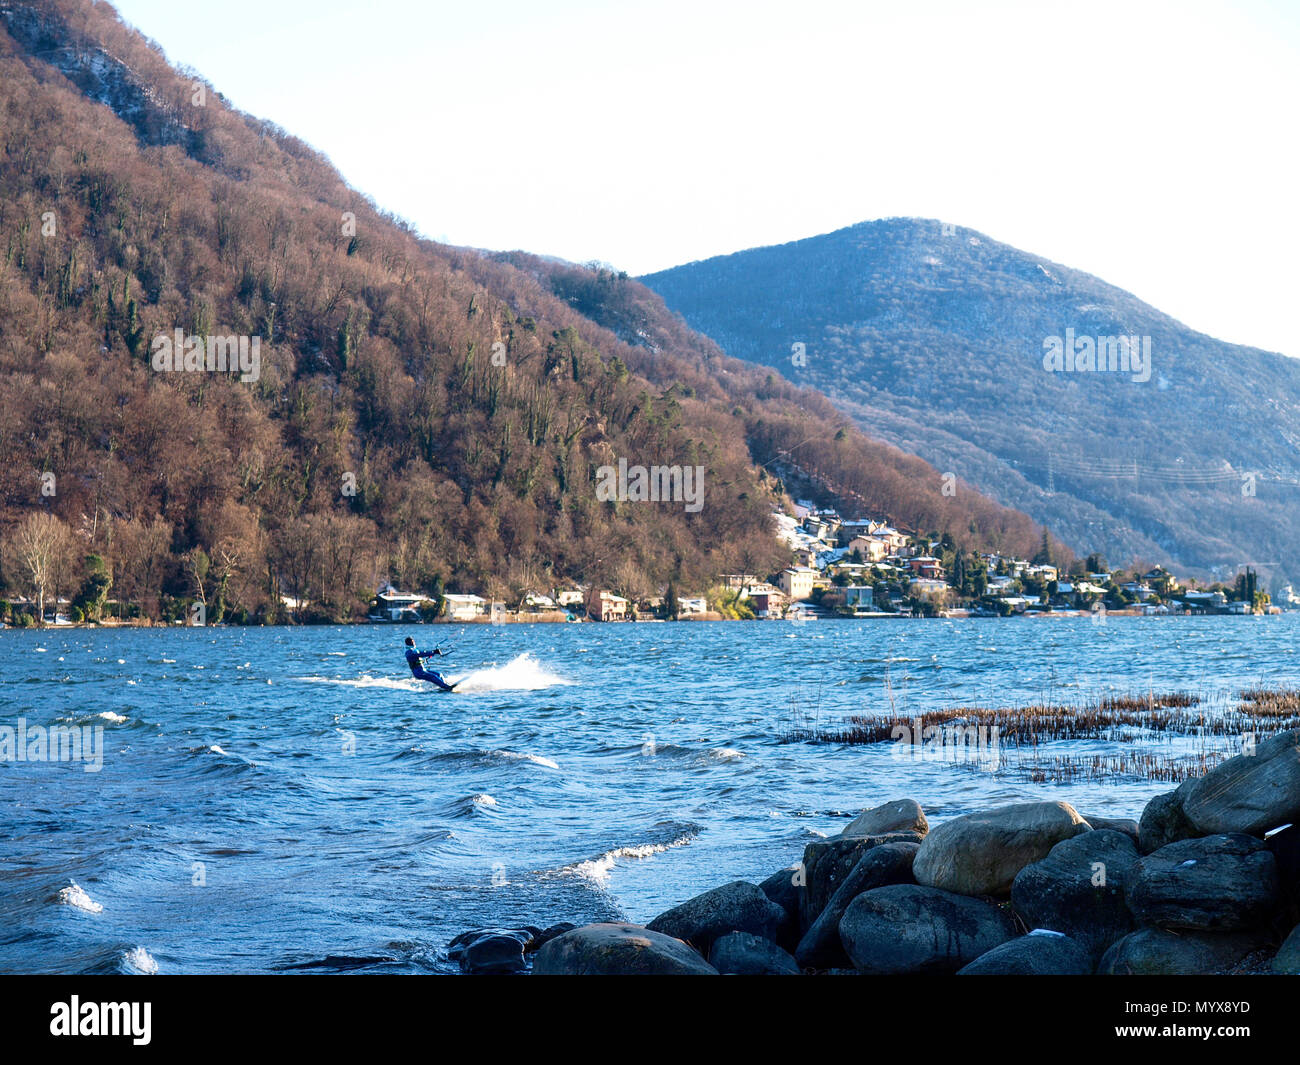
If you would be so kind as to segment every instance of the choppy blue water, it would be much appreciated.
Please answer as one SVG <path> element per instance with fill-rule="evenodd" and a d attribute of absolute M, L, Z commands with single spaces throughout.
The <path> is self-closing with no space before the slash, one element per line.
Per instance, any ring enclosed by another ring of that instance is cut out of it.
<path fill-rule="evenodd" d="M 972 766 L 898 759 L 887 748 L 781 743 L 794 723 L 886 710 L 1017 702 L 1105 690 L 1229 692 L 1254 682 L 1300 684 L 1295 648 L 1300 615 L 1266 618 L 988 620 L 265 629 L 0 631 L 0 726 L 103 725 L 104 761 L 99 773 L 72 762 L 0 761 L 0 970 L 11 972 L 265 972 L 335 959 L 307 970 L 451 971 L 442 952 L 452 935 L 478 927 L 624 916 L 640 922 L 702 890 L 736 878 L 760 879 L 797 859 L 806 841 L 841 829 L 848 814 L 893 798 L 914 796 L 937 821 L 995 802 L 1062 798 L 1091 813 L 1135 817 L 1146 799 L 1170 785 L 1127 779 L 1042 785 Z M 448 674 L 468 677 L 463 694 L 441 695 L 408 678 L 400 650 L 405 635 L 454 647 Z"/>

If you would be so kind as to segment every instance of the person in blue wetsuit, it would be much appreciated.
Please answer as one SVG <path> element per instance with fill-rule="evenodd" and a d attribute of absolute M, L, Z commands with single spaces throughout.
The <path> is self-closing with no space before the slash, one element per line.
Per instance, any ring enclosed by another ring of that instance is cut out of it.
<path fill-rule="evenodd" d="M 448 683 L 439 673 L 425 670 L 422 660 L 435 656 L 442 656 L 443 652 L 437 649 L 429 652 L 421 652 L 416 649 L 413 637 L 407 637 L 405 641 L 406 647 L 405 656 L 414 678 L 433 683 L 440 688 L 447 691 L 453 690 L 454 685 Z"/>

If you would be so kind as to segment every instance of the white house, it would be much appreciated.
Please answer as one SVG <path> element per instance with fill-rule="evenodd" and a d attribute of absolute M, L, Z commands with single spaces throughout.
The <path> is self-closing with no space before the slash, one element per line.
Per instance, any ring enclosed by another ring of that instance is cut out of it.
<path fill-rule="evenodd" d="M 484 616 L 487 612 L 488 605 L 486 600 L 476 595 L 451 594 L 443 595 L 446 603 L 445 610 L 448 617 L 457 620 L 465 621 Z"/>
<path fill-rule="evenodd" d="M 860 535 L 853 537 L 846 546 L 850 554 L 854 551 L 860 552 L 862 558 L 871 563 L 880 562 L 891 552 L 887 541 L 875 535 Z"/>
<path fill-rule="evenodd" d="M 378 605 L 375 613 L 370 616 L 393 622 L 418 620 L 418 605 L 428 597 L 422 595 L 398 591 L 392 584 L 385 584 L 376 594 Z"/>
<path fill-rule="evenodd" d="M 601 621 L 625 620 L 627 614 L 628 600 L 607 591 L 592 591 L 587 600 L 587 613 L 594 619 Z"/>
<path fill-rule="evenodd" d="M 812 593 L 814 579 L 817 575 L 816 571 L 807 567 L 791 567 L 782 571 L 778 578 L 778 587 L 792 600 L 804 600 L 809 598 Z"/>

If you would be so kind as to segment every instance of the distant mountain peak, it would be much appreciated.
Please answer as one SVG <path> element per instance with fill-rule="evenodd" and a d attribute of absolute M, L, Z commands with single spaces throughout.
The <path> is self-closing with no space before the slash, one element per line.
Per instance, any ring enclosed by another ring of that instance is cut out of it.
<path fill-rule="evenodd" d="M 1295 446 L 1300 417 L 1300 366 L 1285 357 L 1208 338 L 1099 278 L 1004 244 L 976 230 L 934 219 L 892 218 L 861 222 L 818 236 L 716 257 L 648 275 L 642 279 L 691 324 L 735 356 L 776 368 L 793 381 L 820 388 L 848 410 L 866 431 L 921 456 L 1047 524 L 1078 550 L 1100 548 L 1117 558 L 1176 564 L 1192 572 L 1230 574 L 1248 559 L 1275 559 L 1274 574 L 1300 579 L 1300 457 Z M 1151 347 L 1151 372 L 1098 372 L 1098 354 L 1116 351 L 1121 340 Z M 1052 366 L 1053 338 L 1079 345 L 1079 359 Z M 793 344 L 802 344 L 803 366 L 790 362 Z"/>

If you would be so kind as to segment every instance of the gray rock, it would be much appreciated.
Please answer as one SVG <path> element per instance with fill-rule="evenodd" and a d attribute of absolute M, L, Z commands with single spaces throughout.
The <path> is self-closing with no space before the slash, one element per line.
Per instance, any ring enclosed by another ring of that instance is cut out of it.
<path fill-rule="evenodd" d="M 1204 931 L 1230 931 L 1258 927 L 1266 923 L 1280 898 L 1275 859 L 1261 840 L 1242 834 L 1225 834 L 1171 843 L 1140 860 L 1130 873 L 1126 887 L 1126 902 L 1138 922 L 1165 928 Z"/>
<path fill-rule="evenodd" d="M 1015 877 L 1025 866 L 1044 858 L 1057 843 L 1092 829 L 1073 807 L 1063 801 L 1015 804 L 961 816 L 930 831 L 922 843 L 913 867 L 917 883 L 965 895 L 1006 895 L 1010 890 Z"/>
<path fill-rule="evenodd" d="M 518 937 L 504 934 L 487 933 L 467 942 L 457 959 L 463 972 L 481 975 L 495 975 L 522 972 L 526 970 L 524 955 L 524 945 Z"/>
<path fill-rule="evenodd" d="M 775 941 L 784 949 L 792 951 L 800 939 L 800 912 L 804 878 L 802 864 L 777 871 L 758 886 L 770 900 L 782 908 L 785 915 L 777 932 Z"/>
<path fill-rule="evenodd" d="M 1100 975 L 1201 975 L 1227 973 L 1248 954 L 1264 945 L 1265 939 L 1256 933 L 1243 932 L 1229 933 L 1177 932 L 1156 928 L 1143 928 L 1123 938 L 1109 948 L 1097 968 Z"/>
<path fill-rule="evenodd" d="M 953 973 L 1012 937 L 1014 931 L 1010 917 L 995 906 L 981 900 L 936 889 L 912 885 L 892 885 L 865 892 L 851 901 L 840 923 L 840 934 L 849 958 L 860 972 L 875 975 Z"/>
<path fill-rule="evenodd" d="M 1184 814 L 1182 808 L 1183 788 L 1175 791 L 1161 794 L 1149 801 L 1142 813 L 1139 823 L 1139 850 L 1145 855 L 1171 843 L 1194 837 L 1198 834 Z"/>
<path fill-rule="evenodd" d="M 928 822 L 920 805 L 908 798 L 892 801 L 862 812 L 840 833 L 840 837 L 856 837 L 880 835 L 898 831 L 916 832 L 923 837 L 928 831 Z"/>
<path fill-rule="evenodd" d="M 645 926 L 650 930 L 690 942 L 702 951 L 707 951 L 715 939 L 730 932 L 742 931 L 774 940 L 785 918 L 785 911 L 770 899 L 757 885 L 744 881 L 735 881 L 703 893 L 659 915 Z"/>
<path fill-rule="evenodd" d="M 447 956 L 451 961 L 460 962 L 471 945 L 477 941 L 492 936 L 503 936 L 516 941 L 521 953 L 530 948 L 541 933 L 541 928 L 524 927 L 522 928 L 475 928 L 470 932 L 463 932 L 447 944 Z M 465 966 L 461 961 L 461 970 Z"/>
<path fill-rule="evenodd" d="M 1091 825 L 1094 830 L 1109 830 L 1118 831 L 1130 837 L 1136 846 L 1139 840 L 1139 824 L 1137 820 L 1121 818 L 1110 818 L 1098 815 L 1083 815 L 1085 820 Z"/>
<path fill-rule="evenodd" d="M 717 971 L 685 942 L 640 926 L 623 923 L 600 923 L 574 929 L 548 941 L 536 954 L 533 970 L 534 975 L 717 975 Z"/>
<path fill-rule="evenodd" d="M 851 901 L 865 891 L 892 884 L 913 883 L 912 864 L 919 847 L 917 843 L 889 843 L 874 847 L 865 852 L 799 942 L 795 955 L 801 966 L 820 969 L 843 967 L 850 964 L 840 939 L 839 924 Z"/>
<path fill-rule="evenodd" d="M 1271 962 L 1271 969 L 1277 973 L 1291 975 L 1300 975 L 1300 924 L 1291 931 Z"/>
<path fill-rule="evenodd" d="M 546 943 L 562 934 L 579 927 L 571 922 L 560 922 L 539 932 L 526 947 L 527 951 L 534 952 Z"/>
<path fill-rule="evenodd" d="M 863 854 L 874 847 L 889 843 L 900 842 L 920 843 L 923 837 L 913 831 L 874 836 L 836 837 L 812 842 L 806 846 L 802 862 L 804 886 L 800 896 L 800 930 L 805 931 L 811 927 L 836 891 L 849 875 Z"/>
<path fill-rule="evenodd" d="M 992 949 L 958 971 L 957 975 L 1088 975 L 1092 972 L 1093 962 L 1087 950 L 1072 939 L 1058 932 L 1036 930 L 1027 935 L 1007 942 Z"/>
<path fill-rule="evenodd" d="M 1243 754 L 1224 761 L 1200 778 L 1187 782 L 1182 804 L 1184 815 L 1199 835 L 1238 833 L 1261 836 L 1270 829 L 1300 821 L 1300 730 L 1292 730 L 1277 735 L 1259 744 L 1254 754 Z"/>
<path fill-rule="evenodd" d="M 733 932 L 719 938 L 714 942 L 710 956 L 710 963 L 721 975 L 802 975 L 799 966 L 791 955 L 769 940 L 743 932 Z"/>
<path fill-rule="evenodd" d="M 1282 931 L 1300 921 L 1300 824 L 1295 824 L 1268 837 L 1266 843 L 1276 862 L 1283 903 L 1279 908 L 1277 928 Z"/>
<path fill-rule="evenodd" d="M 1097 829 L 1058 843 L 1043 860 L 1024 867 L 1014 881 L 1011 895 L 1013 908 L 1028 927 L 1053 930 L 1070 936 L 1096 961 L 1108 946 L 1132 930 L 1134 925 L 1125 900 L 1125 886 L 1131 870 L 1140 858 L 1136 847 L 1128 835 L 1109 829 Z"/>

